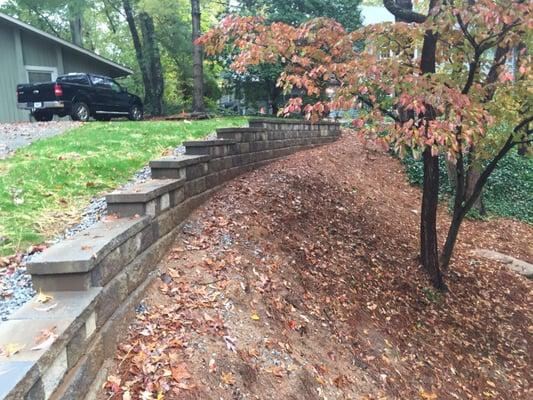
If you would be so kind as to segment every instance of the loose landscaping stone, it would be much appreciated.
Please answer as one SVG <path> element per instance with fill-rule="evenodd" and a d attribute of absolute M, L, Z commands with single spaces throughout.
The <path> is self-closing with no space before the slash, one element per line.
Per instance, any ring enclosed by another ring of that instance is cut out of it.
<path fill-rule="evenodd" d="M 530 279 L 533 279 L 533 264 L 528 263 L 505 254 L 495 251 L 484 249 L 478 249 L 473 252 L 473 254 L 493 260 L 500 262 L 506 265 L 512 270 Z"/>

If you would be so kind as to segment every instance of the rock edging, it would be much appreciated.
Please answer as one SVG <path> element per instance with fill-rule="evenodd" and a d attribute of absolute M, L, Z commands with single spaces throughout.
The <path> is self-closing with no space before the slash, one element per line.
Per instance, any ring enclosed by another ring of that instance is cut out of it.
<path fill-rule="evenodd" d="M 226 128 L 217 131 L 218 140 L 185 142 L 186 154 L 174 157 L 165 157 L 151 162 L 152 180 L 106 196 L 109 212 L 115 215 L 50 248 L 27 264 L 35 289 L 41 293 L 12 315 L 0 328 L 0 347 L 12 354 L 0 354 L 0 399 L 76 399 L 89 398 L 97 389 L 99 372 L 107 356 L 114 353 L 118 341 L 145 289 L 153 279 L 156 265 L 169 248 L 180 225 L 194 209 L 200 205 L 225 182 L 291 153 L 335 141 L 341 133 L 339 124 L 329 122 L 314 124 L 298 121 L 252 120 L 247 128 Z"/>

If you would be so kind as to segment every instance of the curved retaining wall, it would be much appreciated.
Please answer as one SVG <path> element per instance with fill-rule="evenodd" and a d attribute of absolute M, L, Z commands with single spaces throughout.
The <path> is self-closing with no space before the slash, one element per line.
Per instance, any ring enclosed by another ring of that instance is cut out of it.
<path fill-rule="evenodd" d="M 334 141 L 340 136 L 340 126 L 333 123 L 276 122 L 269 120 L 252 120 L 247 128 L 218 129 L 218 140 L 185 142 L 186 155 L 162 158 L 151 162 L 152 180 L 125 190 L 107 194 L 108 213 L 114 215 L 71 238 L 51 247 L 29 263 L 28 268 L 36 290 L 50 296 L 48 300 L 38 295 L 0 325 L 0 347 L 11 354 L 0 354 L 0 399 L 72 399 L 93 398 L 98 391 L 101 380 L 105 374 L 101 369 L 105 359 L 115 354 L 116 346 L 146 288 L 152 281 L 156 265 L 169 248 L 182 221 L 223 183 L 239 175 L 294 152 Z M 44 339 L 48 335 L 49 339 L 39 346 L 36 338 Z"/>

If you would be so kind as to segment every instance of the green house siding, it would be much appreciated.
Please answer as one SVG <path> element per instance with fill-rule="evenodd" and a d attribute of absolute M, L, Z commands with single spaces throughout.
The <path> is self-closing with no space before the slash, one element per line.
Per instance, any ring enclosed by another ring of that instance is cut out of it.
<path fill-rule="evenodd" d="M 24 111 L 19 110 L 16 105 L 16 85 L 21 82 L 19 80 L 23 73 L 23 66 L 18 64 L 21 57 L 17 54 L 16 43 L 16 35 L 18 35 L 18 31 L 8 27 L 0 25 L 0 93 L 0 122 L 18 121 L 23 120 L 28 120 L 28 113 Z"/>
<path fill-rule="evenodd" d="M 35 66 L 52 67 L 58 69 L 57 45 L 51 42 L 44 41 L 35 34 L 27 32 L 22 32 L 21 36 L 24 65 L 29 66 Z"/>
<path fill-rule="evenodd" d="M 95 62 L 88 57 L 82 54 L 77 53 L 71 50 L 63 48 L 62 54 L 64 73 L 78 72 L 82 72 L 114 76 L 116 75 L 116 72 L 109 68 L 104 64 Z"/>

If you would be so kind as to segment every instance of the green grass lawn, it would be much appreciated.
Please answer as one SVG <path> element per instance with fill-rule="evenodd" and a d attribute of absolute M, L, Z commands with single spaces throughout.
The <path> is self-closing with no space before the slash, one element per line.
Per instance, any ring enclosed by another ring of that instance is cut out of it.
<path fill-rule="evenodd" d="M 183 141 L 200 138 L 220 127 L 241 126 L 246 124 L 246 119 L 233 117 L 196 121 L 191 123 L 170 121 L 118 122 L 92 122 L 58 136 L 37 141 L 26 147 L 18 150 L 12 157 L 0 161 L 0 255 L 10 254 L 48 239 L 79 219 L 80 213 L 91 197 L 110 191 L 131 179 L 132 175 L 149 161 L 180 145 Z"/>

